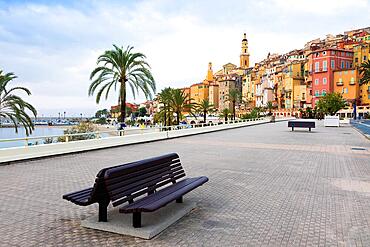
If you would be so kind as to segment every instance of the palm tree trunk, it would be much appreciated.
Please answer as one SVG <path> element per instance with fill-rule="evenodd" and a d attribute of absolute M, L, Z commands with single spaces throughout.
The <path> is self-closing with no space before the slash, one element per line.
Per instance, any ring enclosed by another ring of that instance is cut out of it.
<path fill-rule="evenodd" d="M 233 101 L 233 120 L 235 121 L 236 114 L 235 111 L 235 101 Z"/>
<path fill-rule="evenodd" d="M 167 117 L 167 113 L 166 104 L 164 104 L 164 126 L 166 126 Z"/>
<path fill-rule="evenodd" d="M 180 112 L 178 112 L 180 111 L 176 112 L 177 117 L 176 115 L 177 121 L 177 125 L 181 124 L 180 123 Z"/>
<path fill-rule="evenodd" d="M 125 80 L 123 80 L 123 83 L 121 80 L 120 97 L 120 103 L 121 101 L 120 110 L 121 114 L 120 119 L 120 127 L 122 130 L 125 121 L 126 109 L 126 99 Z"/>

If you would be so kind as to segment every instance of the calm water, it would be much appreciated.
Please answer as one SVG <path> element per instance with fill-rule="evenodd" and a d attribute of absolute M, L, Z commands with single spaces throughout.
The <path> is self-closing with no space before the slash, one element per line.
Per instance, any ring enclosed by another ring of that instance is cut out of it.
<path fill-rule="evenodd" d="M 44 126 L 36 126 L 36 127 L 31 136 L 37 137 L 38 136 L 60 135 L 63 134 L 63 128 L 50 127 Z M 4 139 L 21 138 L 26 137 L 26 134 L 24 129 L 23 128 L 19 128 L 17 133 L 16 134 L 14 128 L 0 128 L 0 139 Z M 25 141 L 7 142 L 1 142 L 0 140 L 0 148 L 10 147 L 23 146 L 25 145 Z M 28 141 L 32 143 L 40 140 L 31 140 L 33 141 Z"/>

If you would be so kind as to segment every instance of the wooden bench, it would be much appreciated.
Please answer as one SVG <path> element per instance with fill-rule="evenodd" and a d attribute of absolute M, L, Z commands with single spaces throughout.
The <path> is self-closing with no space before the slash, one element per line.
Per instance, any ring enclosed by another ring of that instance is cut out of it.
<path fill-rule="evenodd" d="M 180 203 L 183 201 L 183 195 L 198 187 L 208 181 L 207 177 L 184 178 L 185 174 L 180 162 L 179 156 L 174 153 L 165 155 L 143 160 L 101 170 L 98 174 L 93 188 L 88 189 L 64 195 L 63 198 L 83 206 L 89 205 L 96 202 L 99 203 L 99 221 L 107 221 L 107 207 L 111 201 L 114 207 L 121 205 L 119 212 L 124 213 L 133 213 L 133 227 L 141 227 L 141 212 L 153 212 L 173 201 Z"/>
<path fill-rule="evenodd" d="M 288 127 L 291 127 L 293 132 L 294 130 L 294 128 L 309 128 L 309 131 L 311 131 L 311 128 L 315 128 L 315 122 L 313 121 L 307 121 L 291 120 L 293 121 L 288 121 Z"/>

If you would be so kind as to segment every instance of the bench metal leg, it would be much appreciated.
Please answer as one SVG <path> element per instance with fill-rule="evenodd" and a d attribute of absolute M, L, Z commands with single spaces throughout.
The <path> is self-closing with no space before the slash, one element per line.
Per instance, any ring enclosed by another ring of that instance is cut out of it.
<path fill-rule="evenodd" d="M 183 203 L 183 197 L 182 196 L 176 199 L 176 203 Z"/>
<path fill-rule="evenodd" d="M 294 131 L 294 127 L 292 127 L 292 131 Z"/>
<path fill-rule="evenodd" d="M 136 228 L 140 228 L 141 226 L 141 213 L 139 212 L 134 212 L 133 215 L 133 227 Z"/>
<path fill-rule="evenodd" d="M 99 222 L 107 222 L 107 208 L 109 204 L 109 200 L 108 202 L 99 202 Z"/>
<path fill-rule="evenodd" d="M 309 131 L 311 132 L 311 127 L 309 127 Z"/>

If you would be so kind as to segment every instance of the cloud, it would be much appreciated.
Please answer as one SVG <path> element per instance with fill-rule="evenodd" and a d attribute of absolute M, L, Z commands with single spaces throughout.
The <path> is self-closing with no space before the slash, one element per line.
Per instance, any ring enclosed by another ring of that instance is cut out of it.
<path fill-rule="evenodd" d="M 36 106 L 40 113 L 56 115 L 66 107 L 71 114 L 87 113 L 92 115 L 98 108 L 109 107 L 117 102 L 117 93 L 112 92 L 109 100 L 96 106 L 94 97 L 86 97 L 90 73 L 94 67 L 98 55 L 115 44 L 124 46 L 133 45 L 136 50 L 146 54 L 156 80 L 158 89 L 168 86 L 181 87 L 202 81 L 206 74 L 208 62 L 213 62 L 215 71 L 228 62 L 238 63 L 242 36 L 243 31 L 247 33 L 252 62 L 258 62 L 270 52 L 282 53 L 303 46 L 305 42 L 329 33 L 339 33 L 351 28 L 359 28 L 370 21 L 368 2 L 363 0 L 355 1 L 321 1 L 315 0 L 311 3 L 290 0 L 284 1 L 271 0 L 255 1 L 230 0 L 226 1 L 197 1 L 181 0 L 177 1 L 163 0 L 120 1 L 70 1 L 66 3 L 42 1 L 27 2 L 19 1 L 13 4 L 0 1 L 0 67 L 6 71 L 14 71 L 19 77 L 16 83 L 29 86 L 33 94 L 30 100 Z M 144 100 L 142 93 L 136 101 Z M 129 101 L 133 99 L 129 92 Z M 327 16 L 324 11 L 329 11 Z"/>

